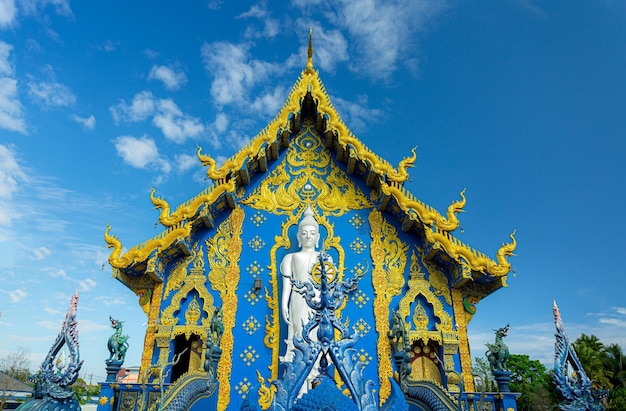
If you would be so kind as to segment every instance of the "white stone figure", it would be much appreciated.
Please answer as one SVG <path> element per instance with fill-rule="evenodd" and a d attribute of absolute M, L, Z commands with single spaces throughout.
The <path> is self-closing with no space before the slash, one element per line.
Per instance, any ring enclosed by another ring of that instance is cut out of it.
<path fill-rule="evenodd" d="M 311 272 L 313 265 L 319 260 L 319 252 L 315 250 L 319 244 L 320 235 L 319 226 L 310 207 L 307 207 L 298 227 L 297 238 L 300 251 L 286 254 L 280 263 L 280 270 L 283 277 L 283 282 L 281 304 L 282 317 L 288 327 L 288 335 L 286 341 L 287 349 L 282 361 L 290 362 L 293 358 L 293 337 L 302 338 L 303 325 L 307 323 L 312 316 L 312 310 L 307 304 L 303 296 L 292 290 L 292 280 L 304 282 L 312 282 Z"/>

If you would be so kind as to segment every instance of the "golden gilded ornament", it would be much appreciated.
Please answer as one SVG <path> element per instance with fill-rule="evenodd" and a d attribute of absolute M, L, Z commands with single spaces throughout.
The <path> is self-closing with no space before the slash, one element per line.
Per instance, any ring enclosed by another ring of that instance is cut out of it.
<path fill-rule="evenodd" d="M 408 246 L 399 239 L 395 228 L 384 220 L 379 210 L 372 210 L 368 218 L 371 229 L 370 233 L 372 241 L 370 247 L 372 262 L 372 280 L 375 296 L 374 301 L 375 327 L 378 334 L 377 346 L 379 382 L 380 386 L 379 399 L 381 406 L 391 393 L 391 385 L 388 379 L 394 375 L 391 363 L 391 347 L 388 339 L 389 331 L 389 306 L 392 298 L 400 294 L 404 285 L 404 271 L 407 259 L 406 254 Z"/>
<path fill-rule="evenodd" d="M 141 366 L 139 375 L 143 375 L 143 371 L 150 366 L 152 357 L 154 351 L 155 337 L 157 328 L 156 325 L 159 317 L 160 307 L 162 299 L 162 293 L 163 283 L 157 283 L 152 293 L 152 296 L 148 313 L 148 323 L 144 340 L 144 348 L 142 352 Z"/>
<path fill-rule="evenodd" d="M 413 251 L 411 256 L 410 273 L 408 284 L 408 289 L 400 301 L 398 311 L 403 321 L 411 316 L 413 326 L 409 327 L 408 334 L 410 343 L 414 346 L 421 344 L 425 347 L 429 344 L 435 344 L 443 348 L 444 360 L 444 370 L 454 370 L 453 356 L 457 353 L 459 344 L 459 332 L 454 330 L 452 318 L 445 309 L 441 299 L 446 297 L 435 290 L 431 280 L 436 267 L 431 267 L 428 281 L 418 260 L 417 254 Z M 440 382 L 440 373 L 425 372 L 432 364 L 423 361 L 411 365 L 418 368 L 411 373 L 413 379 L 419 377 L 431 381 Z M 423 297 L 427 303 L 433 307 L 434 328 L 419 297 Z M 454 385 L 448 382 L 448 389 L 454 389 Z M 423 265 L 425 263 L 423 255 L 420 251 Z M 415 306 L 411 315 L 411 305 Z M 443 275 L 440 271 L 437 275 Z"/>
<path fill-rule="evenodd" d="M 236 188 L 236 180 L 231 180 L 221 184 L 214 184 L 193 198 L 178 206 L 174 212 L 170 215 L 170 205 L 162 198 L 155 196 L 155 189 L 151 188 L 150 198 L 154 206 L 161 211 L 159 217 L 159 222 L 167 227 L 175 225 L 194 216 L 202 205 L 207 204 L 212 204 L 221 196 L 225 193 L 234 193 Z"/>
<path fill-rule="evenodd" d="M 415 328 L 409 330 L 409 338 L 411 342 L 421 340 L 426 344 L 431 340 L 443 345 L 445 332 L 454 335 L 452 318 L 446 311 L 439 297 L 432 291 L 430 282 L 426 279 L 416 254 L 412 251 L 410 270 L 410 277 L 408 283 L 408 289 L 400 301 L 398 310 L 403 320 L 411 316 L 411 305 L 417 302 L 416 311 L 421 305 L 418 300 L 418 296 L 422 295 L 431 306 L 432 304 L 434 317 L 439 320 L 435 324 L 434 330 L 424 327 L 424 322 L 416 322 L 415 319 L 417 314 L 413 314 Z"/>
<path fill-rule="evenodd" d="M 428 279 L 433 289 L 435 295 L 443 297 L 447 304 L 451 306 L 452 304 L 449 282 L 447 277 L 437 266 L 426 259 L 423 253 L 423 250 L 419 250 L 421 260 L 427 269 L 429 274 Z"/>
<path fill-rule="evenodd" d="M 255 161 L 267 151 L 275 151 L 281 142 L 283 133 L 291 129 L 291 118 L 298 115 L 301 110 L 301 103 L 309 92 L 317 104 L 318 115 L 326 118 L 326 129 L 323 133 L 336 136 L 339 146 L 346 152 L 350 152 L 355 159 L 364 163 L 380 176 L 384 176 L 389 181 L 402 183 L 408 179 L 407 169 L 413 166 L 416 158 L 415 149 L 411 150 L 413 154 L 400 161 L 397 170 L 386 161 L 373 152 L 354 136 L 337 113 L 320 79 L 317 71 L 313 69 L 312 63 L 308 65 L 302 72 L 276 117 L 240 151 L 225 161 L 218 170 L 215 160 L 208 155 L 203 155 L 199 147 L 198 152 L 198 158 L 207 168 L 207 176 L 215 181 L 220 181 L 233 176 L 246 167 L 246 162 Z"/>
<path fill-rule="evenodd" d="M 272 404 L 277 390 L 275 385 L 271 384 L 270 383 L 269 387 L 265 385 L 265 378 L 263 378 L 257 369 L 257 381 L 259 382 L 258 397 L 259 395 L 258 403 L 262 410 L 266 410 L 270 408 Z"/>
<path fill-rule="evenodd" d="M 232 368 L 232 357 L 234 342 L 233 329 L 235 325 L 235 319 L 238 303 L 237 290 L 240 278 L 240 271 L 239 262 L 242 250 L 242 242 L 241 237 L 244 218 L 244 210 L 240 207 L 236 207 L 231 213 L 229 218 L 218 227 L 214 238 L 206 241 L 210 271 L 208 276 L 211 287 L 219 292 L 222 304 L 224 331 L 220 343 L 222 354 L 217 366 L 217 379 L 219 383 L 218 402 L 217 410 L 224 411 L 230 402 L 230 376 Z"/>
<path fill-rule="evenodd" d="M 370 208 L 372 204 L 363 193 L 348 177 L 345 173 L 334 164 L 327 149 L 323 147 L 320 139 L 311 123 L 305 125 L 304 130 L 295 138 L 293 146 L 288 149 L 284 160 L 261 183 L 251 194 L 242 200 L 242 204 L 248 205 L 253 208 L 270 212 L 279 215 L 293 213 L 307 197 L 311 202 L 314 197 L 315 203 L 320 209 L 333 216 L 340 216 L 352 210 Z"/>
<path fill-rule="evenodd" d="M 461 199 L 452 203 L 448 208 L 446 214 L 445 218 L 436 210 L 430 207 L 418 200 L 404 189 L 400 184 L 381 184 L 381 191 L 388 196 L 393 196 L 396 200 L 400 208 L 404 211 L 413 210 L 416 212 L 419 219 L 424 225 L 429 226 L 435 225 L 437 229 L 449 232 L 455 230 L 459 225 L 459 221 L 456 214 L 463 211 L 466 201 L 464 193 L 465 189 L 460 193 Z"/>
<path fill-rule="evenodd" d="M 184 334 L 188 340 L 192 334 L 200 336 L 207 335 L 205 330 L 209 327 L 214 311 L 213 298 L 206 287 L 206 279 L 204 267 L 204 254 L 202 246 L 197 242 L 192 249 L 192 265 L 180 288 L 172 298 L 169 306 L 164 309 L 159 322 L 164 326 L 172 326 L 170 337 L 173 338 L 178 335 Z M 199 304 L 196 299 L 197 315 L 190 313 L 189 317 L 186 313 L 186 324 L 178 324 L 180 318 L 174 314 L 181 309 L 181 304 L 194 290 L 203 301 L 202 310 L 206 314 L 199 325 L 197 321 L 201 316 Z M 194 315 L 196 320 L 192 322 Z"/>
<path fill-rule="evenodd" d="M 472 362 L 467 335 L 467 323 L 466 314 L 463 307 L 463 296 L 460 290 L 456 289 L 452 289 L 453 308 L 457 324 L 460 360 L 462 371 L 462 375 L 464 382 L 466 391 L 475 391 L 472 373 Z"/>
<path fill-rule="evenodd" d="M 159 251 L 170 245 L 175 239 L 188 238 L 191 231 L 192 225 L 188 224 L 172 226 L 156 237 L 146 242 L 131 248 L 122 256 L 122 245 L 117 236 L 109 234 L 111 226 L 107 224 L 107 228 L 104 235 L 105 240 L 109 248 L 113 249 L 109 258 L 109 263 L 112 267 L 120 269 L 128 267 L 134 261 L 145 261 L 151 253 L 156 250 Z"/>

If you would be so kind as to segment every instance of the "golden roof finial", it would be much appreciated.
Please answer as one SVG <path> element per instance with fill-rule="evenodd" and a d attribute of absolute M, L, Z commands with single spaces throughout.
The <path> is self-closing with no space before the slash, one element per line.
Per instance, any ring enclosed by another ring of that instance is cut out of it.
<path fill-rule="evenodd" d="M 310 27 L 309 39 L 308 48 L 308 57 L 305 72 L 310 73 L 314 72 L 314 70 L 312 60 L 313 55 L 312 36 L 312 27 Z"/>

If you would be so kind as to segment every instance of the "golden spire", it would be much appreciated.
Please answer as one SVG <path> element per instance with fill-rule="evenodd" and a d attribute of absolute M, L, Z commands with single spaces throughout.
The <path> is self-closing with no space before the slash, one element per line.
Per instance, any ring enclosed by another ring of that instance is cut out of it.
<path fill-rule="evenodd" d="M 306 66 L 305 71 L 307 73 L 313 73 L 314 71 L 312 60 L 313 55 L 312 36 L 312 27 L 310 27 L 309 39 L 308 48 L 308 57 Z"/>

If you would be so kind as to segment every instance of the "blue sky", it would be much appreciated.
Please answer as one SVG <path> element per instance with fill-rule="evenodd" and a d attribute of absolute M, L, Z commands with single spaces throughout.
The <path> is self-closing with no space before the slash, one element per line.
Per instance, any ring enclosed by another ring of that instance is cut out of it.
<path fill-rule="evenodd" d="M 139 365 L 145 318 L 134 295 L 112 278 L 103 234 L 108 222 L 127 248 L 154 235 L 158 216 L 149 199 L 150 185 L 173 205 L 191 198 L 208 184 L 195 156 L 197 144 L 220 161 L 233 154 L 273 118 L 305 64 L 309 26 L 314 30 L 314 63 L 340 115 L 355 134 L 377 154 L 395 164 L 417 144 L 417 160 L 406 187 L 419 198 L 442 212 L 466 188 L 467 202 L 457 237 L 491 256 L 516 228 L 518 245 L 508 286 L 481 302 L 469 329 L 473 356 L 482 356 L 494 330 L 510 322 L 508 345 L 513 353 L 526 353 L 550 365 L 554 351 L 552 300 L 557 299 L 570 338 L 593 333 L 606 343 L 626 345 L 625 256 L 626 220 L 622 209 L 626 199 L 626 2 L 608 0 L 559 2 L 508 0 L 493 2 L 392 0 L 253 2 L 188 1 L 74 2 L 63 0 L 0 0 L 0 358 L 22 346 L 30 350 L 36 368 L 55 338 L 74 290 L 79 289 L 79 325 L 84 377 L 103 378 L 110 315 L 126 321 L 125 332 L 131 335 L 126 365 Z"/>

